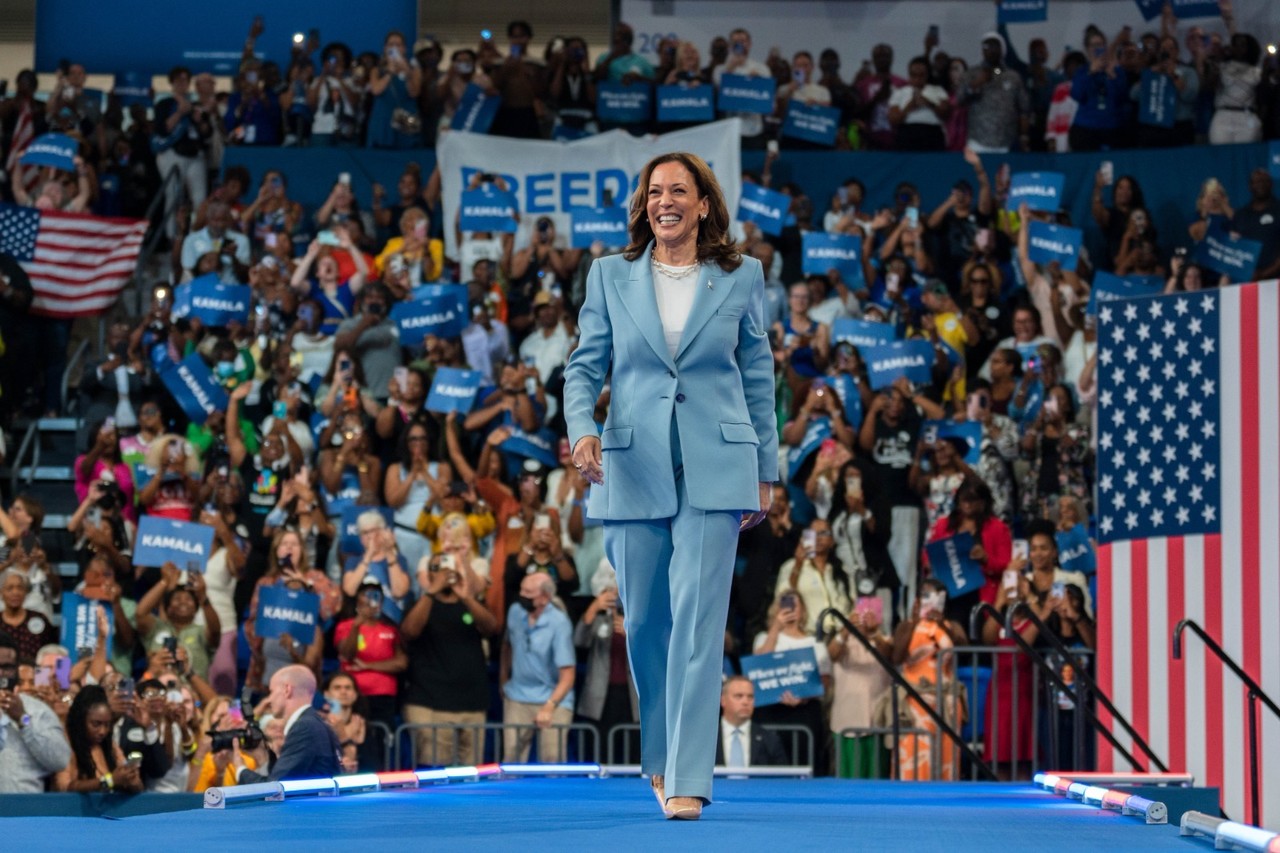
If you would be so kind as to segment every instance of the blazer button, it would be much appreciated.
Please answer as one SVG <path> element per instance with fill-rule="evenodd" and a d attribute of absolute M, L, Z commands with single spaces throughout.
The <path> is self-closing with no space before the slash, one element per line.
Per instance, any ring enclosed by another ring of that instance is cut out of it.
<path fill-rule="evenodd" d="M 668 370 L 668 374 L 670 378 L 675 378 L 676 374 L 672 371 Z"/>
<path fill-rule="evenodd" d="M 685 395 L 682 393 L 678 393 L 675 398 L 677 403 L 683 403 L 685 400 Z"/>

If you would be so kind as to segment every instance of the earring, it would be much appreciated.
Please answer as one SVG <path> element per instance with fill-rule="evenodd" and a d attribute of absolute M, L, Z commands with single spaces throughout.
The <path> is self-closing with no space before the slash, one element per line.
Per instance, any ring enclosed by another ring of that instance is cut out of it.
<path fill-rule="evenodd" d="M 701 220 L 699 221 L 705 221 L 707 217 L 707 213 L 706 215 L 705 213 L 700 215 L 699 219 Z"/>

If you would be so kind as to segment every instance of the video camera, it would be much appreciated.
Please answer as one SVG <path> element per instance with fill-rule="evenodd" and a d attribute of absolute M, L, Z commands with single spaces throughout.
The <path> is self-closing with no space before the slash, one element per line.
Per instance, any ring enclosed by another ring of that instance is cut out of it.
<path fill-rule="evenodd" d="M 242 727 L 234 729 L 212 730 L 207 732 L 211 739 L 211 750 L 215 752 L 232 748 L 237 740 L 243 750 L 256 750 L 265 740 L 265 736 L 253 715 L 251 704 L 238 702 L 233 702 L 227 713 L 242 717 L 244 723 Z M 246 713 L 244 707 L 249 709 Z"/>

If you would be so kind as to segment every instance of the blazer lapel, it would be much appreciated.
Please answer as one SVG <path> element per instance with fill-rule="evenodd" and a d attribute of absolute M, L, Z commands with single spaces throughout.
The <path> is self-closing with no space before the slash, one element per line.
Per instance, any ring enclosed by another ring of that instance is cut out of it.
<path fill-rule="evenodd" d="M 718 266 L 704 264 L 700 269 L 692 309 L 681 338 L 675 357 L 677 361 L 727 298 L 734 283 L 734 278 L 723 273 Z"/>
<path fill-rule="evenodd" d="M 626 279 L 616 279 L 614 283 L 622 303 L 648 344 L 669 369 L 674 370 L 675 364 L 668 351 L 661 319 L 658 311 L 648 251 L 630 265 L 630 277 Z"/>

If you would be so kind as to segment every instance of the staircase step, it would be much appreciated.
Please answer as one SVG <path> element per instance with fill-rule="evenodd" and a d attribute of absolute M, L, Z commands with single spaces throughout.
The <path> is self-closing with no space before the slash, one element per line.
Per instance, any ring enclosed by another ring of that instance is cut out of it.
<path fill-rule="evenodd" d="M 57 571 L 60 577 L 65 578 L 76 578 L 79 574 L 79 564 L 73 561 L 64 561 L 52 565 Z"/>
<path fill-rule="evenodd" d="M 37 427 L 41 433 L 67 432 L 74 433 L 80 428 L 80 420 L 73 417 L 44 417 L 37 420 Z"/>
<path fill-rule="evenodd" d="M 69 465 L 63 466 L 42 466 L 37 467 L 25 466 L 19 469 L 19 478 L 26 481 L 51 483 L 56 482 L 74 482 L 75 478 L 73 467 Z"/>

